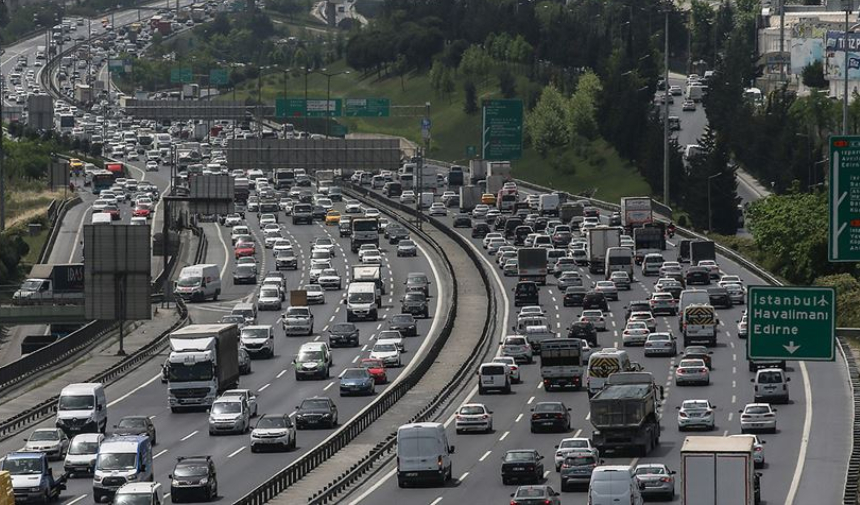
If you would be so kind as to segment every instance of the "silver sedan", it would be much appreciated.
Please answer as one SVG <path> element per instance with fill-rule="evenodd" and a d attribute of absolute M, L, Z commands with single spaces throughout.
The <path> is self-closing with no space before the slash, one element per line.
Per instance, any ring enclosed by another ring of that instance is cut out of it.
<path fill-rule="evenodd" d="M 690 384 L 701 384 L 708 385 L 710 381 L 709 376 L 709 371 L 703 360 L 699 359 L 684 359 L 676 366 L 675 375 L 675 384 L 678 386 Z"/>
<path fill-rule="evenodd" d="M 635 478 L 639 487 L 642 497 L 659 497 L 666 500 L 670 500 L 674 499 L 675 491 L 675 471 L 670 470 L 666 465 L 657 463 L 637 465 L 634 471 Z"/>

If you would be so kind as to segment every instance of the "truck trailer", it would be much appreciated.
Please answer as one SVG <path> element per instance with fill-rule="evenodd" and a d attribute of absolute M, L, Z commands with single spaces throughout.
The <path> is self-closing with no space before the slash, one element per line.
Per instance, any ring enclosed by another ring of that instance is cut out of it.
<path fill-rule="evenodd" d="M 754 471 L 754 443 L 752 437 L 687 436 L 681 448 L 681 485 L 682 505 L 757 505 L 760 501 L 760 476 Z"/>
<path fill-rule="evenodd" d="M 620 247 L 621 237 L 621 229 L 616 227 L 602 226 L 598 226 L 588 230 L 586 246 L 586 255 L 588 262 L 589 272 L 595 274 L 604 272 L 607 249 L 611 248 Z"/>
<path fill-rule="evenodd" d="M 239 370 L 238 353 L 240 332 L 236 324 L 201 324 L 187 326 L 170 334 L 169 339 L 171 351 L 166 364 L 168 368 L 168 402 L 172 412 L 176 412 L 185 408 L 208 408 L 223 391 L 237 387 L 239 380 Z"/>

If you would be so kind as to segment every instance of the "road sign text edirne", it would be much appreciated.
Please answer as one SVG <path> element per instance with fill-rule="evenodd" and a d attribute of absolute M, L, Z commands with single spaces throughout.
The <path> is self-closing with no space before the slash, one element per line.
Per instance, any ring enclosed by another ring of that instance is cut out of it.
<path fill-rule="evenodd" d="M 750 286 L 748 293 L 748 331 L 747 354 L 749 359 L 768 360 L 830 361 L 835 358 L 835 289 L 830 287 L 802 287 Z"/>

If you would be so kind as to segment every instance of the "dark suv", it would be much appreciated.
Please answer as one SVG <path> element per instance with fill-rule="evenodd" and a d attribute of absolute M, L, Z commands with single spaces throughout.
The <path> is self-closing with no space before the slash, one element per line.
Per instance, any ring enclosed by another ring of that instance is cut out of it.
<path fill-rule="evenodd" d="M 426 295 L 420 292 L 407 292 L 401 300 L 401 312 L 413 315 L 419 315 L 424 318 L 430 317 Z"/>
<path fill-rule="evenodd" d="M 184 501 L 198 501 L 197 497 L 201 497 L 207 501 L 212 501 L 217 497 L 218 487 L 215 465 L 210 456 L 192 456 L 190 457 L 179 457 L 172 474 L 168 476 L 171 480 L 171 499 L 174 503 Z"/>
<path fill-rule="evenodd" d="M 412 272 L 407 274 L 407 278 L 405 282 L 407 293 L 416 291 L 422 293 L 429 298 L 429 286 L 431 283 L 426 274 L 419 272 Z"/>
<path fill-rule="evenodd" d="M 707 267 L 692 266 L 687 269 L 686 276 L 686 286 L 697 285 L 710 285 L 710 271 Z"/>
<path fill-rule="evenodd" d="M 405 336 L 417 336 L 418 334 L 416 320 L 412 314 L 400 314 L 394 315 L 388 320 L 388 329 L 398 331 Z"/>
<path fill-rule="evenodd" d="M 598 345 L 597 340 L 597 333 L 596 329 L 592 323 L 587 321 L 577 322 L 572 323 L 568 330 L 567 338 L 577 338 L 586 340 L 590 346 L 595 347 Z"/>
<path fill-rule="evenodd" d="M 539 305 L 539 290 L 537 285 L 535 282 L 527 281 L 522 281 L 517 283 L 514 289 L 514 299 L 516 307 L 532 305 Z"/>
<path fill-rule="evenodd" d="M 338 411 L 336 406 L 330 398 L 324 397 L 314 397 L 303 400 L 300 405 L 296 407 L 296 412 L 295 421 L 297 429 L 314 428 L 324 426 L 330 428 L 334 428 L 338 423 Z"/>
<path fill-rule="evenodd" d="M 731 308 L 733 304 L 727 289 L 721 286 L 715 286 L 707 288 L 710 304 L 714 307 L 727 308 Z"/>
<path fill-rule="evenodd" d="M 593 309 L 599 309 L 605 311 L 605 312 L 609 310 L 608 303 L 603 292 L 589 291 L 584 297 L 582 306 L 584 310 Z"/>
<path fill-rule="evenodd" d="M 349 345 L 353 347 L 359 347 L 359 337 L 360 333 L 358 327 L 353 323 L 347 322 L 345 323 L 336 323 L 331 326 L 329 330 L 329 343 L 331 348 Z"/>

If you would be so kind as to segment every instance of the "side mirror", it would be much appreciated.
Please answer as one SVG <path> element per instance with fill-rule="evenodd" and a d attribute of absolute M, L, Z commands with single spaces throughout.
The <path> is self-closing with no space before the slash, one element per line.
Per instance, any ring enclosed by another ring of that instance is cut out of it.
<path fill-rule="evenodd" d="M 534 408 L 530 408 L 530 411 L 533 412 L 534 412 Z"/>
<path fill-rule="evenodd" d="M 743 413 L 743 409 L 741 409 L 737 411 L 740 413 Z"/>
<path fill-rule="evenodd" d="M 675 406 L 676 410 L 680 410 L 681 408 L 681 406 L 676 406 L 676 408 Z"/>
<path fill-rule="evenodd" d="M 168 474 L 168 478 L 172 480 L 173 479 L 173 475 L 172 474 Z"/>
<path fill-rule="evenodd" d="M 455 446 L 451 445 L 449 448 L 449 453 L 451 453 L 451 454 L 455 453 Z"/>
<path fill-rule="evenodd" d="M 755 378 L 751 378 L 750 381 L 751 383 L 755 383 Z"/>
<path fill-rule="evenodd" d="M 788 376 L 786 379 L 786 382 L 790 382 L 791 380 L 790 376 L 789 378 Z"/>

